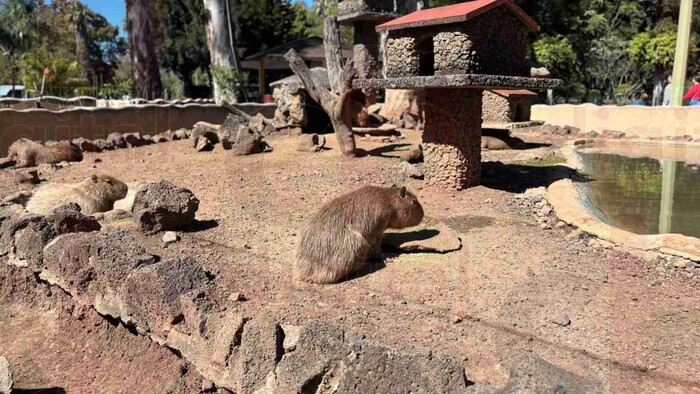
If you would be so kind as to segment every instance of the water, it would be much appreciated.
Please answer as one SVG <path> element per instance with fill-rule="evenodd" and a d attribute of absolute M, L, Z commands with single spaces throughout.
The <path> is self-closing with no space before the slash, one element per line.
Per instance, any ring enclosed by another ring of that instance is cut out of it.
<path fill-rule="evenodd" d="M 700 149 L 694 148 L 674 149 L 644 146 L 635 147 L 613 148 L 603 147 L 579 151 L 585 166 L 585 172 L 591 178 L 591 182 L 581 184 L 587 199 L 586 204 L 593 214 L 606 223 L 639 234 L 677 233 L 700 238 L 700 164 Z"/>

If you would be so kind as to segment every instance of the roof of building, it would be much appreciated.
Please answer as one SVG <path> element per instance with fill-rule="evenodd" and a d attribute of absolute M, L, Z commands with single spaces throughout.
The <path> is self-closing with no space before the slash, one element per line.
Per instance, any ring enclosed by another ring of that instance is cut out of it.
<path fill-rule="evenodd" d="M 477 16 L 501 6 L 505 6 L 529 28 L 535 31 L 540 31 L 539 25 L 511 0 L 475 0 L 462 3 L 446 6 L 421 10 L 395 19 L 377 26 L 375 31 L 388 31 L 409 28 L 465 22 Z"/>
<path fill-rule="evenodd" d="M 284 56 L 290 49 L 294 49 L 306 61 L 325 62 L 325 51 L 322 37 L 308 37 L 295 40 L 289 42 L 251 55 L 243 59 L 242 64 L 242 68 L 247 69 L 258 69 L 264 60 L 266 69 L 289 69 L 288 63 Z M 342 50 L 343 58 L 353 58 L 353 49 L 351 45 L 343 45 Z"/>
<path fill-rule="evenodd" d="M 494 93 L 505 97 L 516 96 L 537 96 L 537 93 L 531 91 L 529 90 L 521 89 L 519 90 L 490 90 Z"/>

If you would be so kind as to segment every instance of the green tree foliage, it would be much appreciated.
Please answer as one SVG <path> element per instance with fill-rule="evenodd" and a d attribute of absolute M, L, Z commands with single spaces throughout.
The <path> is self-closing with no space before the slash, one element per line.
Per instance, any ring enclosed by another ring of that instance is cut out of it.
<path fill-rule="evenodd" d="M 162 31 L 162 39 L 158 47 L 162 67 L 172 72 L 181 80 L 183 93 L 186 97 L 197 97 L 201 95 L 193 81 L 193 74 L 200 68 L 207 70 L 210 59 L 207 47 L 205 27 L 204 2 L 200 0 L 156 0 L 155 12 L 159 19 L 159 24 Z"/>
<path fill-rule="evenodd" d="M 33 49 L 25 54 L 23 59 L 24 83 L 27 89 L 33 91 L 38 95 L 41 93 L 42 81 L 44 77 L 44 70 L 48 69 L 49 72 L 45 80 L 44 95 L 68 96 L 75 95 L 77 87 L 85 85 L 85 81 L 81 76 L 81 70 L 78 61 L 66 57 L 61 54 L 51 53 L 46 46 L 41 46 Z"/>
<path fill-rule="evenodd" d="M 231 10 L 236 12 L 231 16 L 235 20 L 236 30 L 236 43 L 242 57 L 249 55 L 268 48 L 283 44 L 297 37 L 293 34 L 294 30 L 295 10 L 289 0 L 232 0 Z"/>
<path fill-rule="evenodd" d="M 0 5 L 0 47 L 9 64 L 9 76 L 0 72 L 1 83 L 8 83 L 7 78 L 18 81 L 22 78 L 26 80 L 30 89 L 34 88 L 37 69 L 43 76 L 43 68 L 57 71 L 56 77 L 49 76 L 51 89 L 68 89 L 76 83 L 73 62 L 78 62 L 77 71 L 78 75 L 83 77 L 83 83 L 97 86 L 112 79 L 120 59 L 126 52 L 126 45 L 123 39 L 118 36 L 119 32 L 118 28 L 109 24 L 103 16 L 92 11 L 78 1 L 54 0 L 48 5 L 42 0 L 1 0 Z M 60 81 L 54 78 L 69 78 L 70 80 Z"/>

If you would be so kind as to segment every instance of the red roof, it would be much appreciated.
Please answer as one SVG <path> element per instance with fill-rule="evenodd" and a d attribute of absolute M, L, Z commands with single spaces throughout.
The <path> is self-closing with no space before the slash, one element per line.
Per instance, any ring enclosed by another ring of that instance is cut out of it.
<path fill-rule="evenodd" d="M 475 0 L 458 4 L 428 9 L 420 10 L 379 25 L 375 28 L 377 32 L 409 28 L 463 22 L 503 5 L 505 6 L 521 20 L 526 26 L 535 31 L 540 31 L 539 25 L 511 0 Z"/>
<path fill-rule="evenodd" d="M 505 97 L 516 96 L 537 96 L 537 93 L 535 93 L 529 90 L 521 89 L 519 90 L 490 90 L 494 93 Z"/>

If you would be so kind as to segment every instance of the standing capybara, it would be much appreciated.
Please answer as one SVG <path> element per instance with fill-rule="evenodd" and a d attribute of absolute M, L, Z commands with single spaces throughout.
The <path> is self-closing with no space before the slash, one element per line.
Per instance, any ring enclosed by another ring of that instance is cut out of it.
<path fill-rule="evenodd" d="M 294 270 L 295 278 L 299 280 L 322 284 L 335 283 L 362 268 L 372 252 L 381 259 L 381 244 L 384 231 L 388 228 L 398 229 L 417 225 L 422 221 L 424 212 L 415 195 L 407 191 L 405 187 L 397 188 L 386 188 L 370 186 L 365 186 L 357 190 L 339 197 L 324 205 L 311 219 L 303 231 L 297 246 Z"/>
<path fill-rule="evenodd" d="M 17 161 L 17 167 L 33 167 L 42 164 L 55 164 L 66 161 L 82 161 L 83 157 L 82 152 L 78 146 L 68 142 L 64 142 L 50 147 L 33 141 L 26 138 L 20 138 L 11 145 L 8 149 L 8 157 Z"/>
<path fill-rule="evenodd" d="M 103 175 L 94 175 L 82 182 L 75 184 L 48 184 L 39 188 L 29 200 L 26 207 L 27 211 L 37 214 L 44 215 L 50 214 L 56 209 L 71 203 L 77 203 L 84 214 L 89 214 L 111 210 L 115 201 L 122 199 L 127 195 L 127 185 L 111 176 Z"/>

